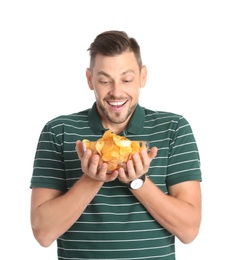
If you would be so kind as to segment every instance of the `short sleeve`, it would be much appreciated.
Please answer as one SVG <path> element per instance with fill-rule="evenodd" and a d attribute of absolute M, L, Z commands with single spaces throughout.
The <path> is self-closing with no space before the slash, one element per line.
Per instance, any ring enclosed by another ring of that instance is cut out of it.
<path fill-rule="evenodd" d="M 59 190 L 64 191 L 66 190 L 65 171 L 64 166 L 63 143 L 63 130 L 60 134 L 53 131 L 53 127 L 48 122 L 44 127 L 39 138 L 35 155 L 34 161 L 33 174 L 31 180 L 30 188 L 39 187 L 46 188 L 50 188 Z"/>
<path fill-rule="evenodd" d="M 195 138 L 190 125 L 186 119 L 182 117 L 180 117 L 176 126 L 176 127 L 171 136 L 169 155 L 167 174 L 167 185 L 170 186 L 182 182 L 191 180 L 195 180 L 202 181 L 201 171 L 200 166 L 200 158 L 198 149 Z"/>

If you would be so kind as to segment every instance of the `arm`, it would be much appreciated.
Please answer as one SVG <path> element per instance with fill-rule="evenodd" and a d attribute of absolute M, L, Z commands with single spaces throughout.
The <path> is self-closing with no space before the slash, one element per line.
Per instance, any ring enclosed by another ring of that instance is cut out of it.
<path fill-rule="evenodd" d="M 97 193 L 103 184 L 104 183 L 92 179 L 85 175 L 83 175 L 74 185 L 69 191 L 64 194 L 60 191 L 51 189 L 43 188 L 32 188 L 31 207 L 31 224 L 34 236 L 39 243 L 43 246 L 48 247 L 59 237 L 70 228 L 80 216 L 93 198 Z"/>
<path fill-rule="evenodd" d="M 31 207 L 31 224 L 34 236 L 41 245 L 47 247 L 70 228 L 81 215 L 87 206 L 92 200 L 105 182 L 114 180 L 117 176 L 117 173 L 106 175 L 107 166 L 103 167 L 100 172 L 97 172 L 98 162 L 98 156 L 93 156 L 91 160 L 91 151 L 87 150 L 84 154 L 81 141 L 77 141 L 76 150 L 81 161 L 82 170 L 84 174 L 82 176 L 73 186 L 70 190 L 63 194 L 61 191 L 47 188 L 32 188 Z"/>
<path fill-rule="evenodd" d="M 178 239 L 184 243 L 189 243 L 197 236 L 201 221 L 201 198 L 200 181 L 186 181 L 169 187 L 169 195 L 163 193 L 148 177 L 143 185 L 139 190 L 131 190 L 134 195 L 143 205 L 156 221 L 174 235 L 178 237 Z M 127 162 L 128 174 L 127 174 L 121 169 L 119 172 L 119 179 L 127 184 L 132 180 L 139 177 L 148 170 L 150 163 L 157 153 L 157 149 L 153 147 L 148 155 L 145 151 L 141 151 L 141 158 L 137 155 L 133 155 L 133 161 Z"/>
<path fill-rule="evenodd" d="M 164 194 L 155 184 L 154 185 L 148 177 L 143 186 L 137 190 L 132 190 L 132 192 L 136 197 L 153 217 L 157 221 L 165 228 L 170 232 L 175 235 L 178 239 L 184 243 L 189 243 L 194 240 L 198 233 L 201 221 L 201 194 L 200 185 L 199 181 L 188 181 L 174 185 L 169 188 L 169 195 Z"/>

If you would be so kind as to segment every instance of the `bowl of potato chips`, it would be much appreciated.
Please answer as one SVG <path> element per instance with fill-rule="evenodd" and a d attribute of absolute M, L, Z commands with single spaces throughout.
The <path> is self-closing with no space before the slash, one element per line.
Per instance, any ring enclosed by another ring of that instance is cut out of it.
<path fill-rule="evenodd" d="M 129 140 L 127 137 L 114 134 L 111 130 L 107 130 L 103 135 L 103 136 L 96 141 L 91 141 L 85 138 L 82 142 L 84 151 L 88 149 L 92 150 L 92 155 L 98 154 L 100 158 L 98 168 L 100 168 L 103 163 L 107 163 L 108 167 L 107 173 L 110 173 L 122 167 L 126 170 L 126 162 L 131 159 L 134 153 L 139 153 L 143 148 L 148 150 L 149 146 L 149 142 L 142 140 Z"/>

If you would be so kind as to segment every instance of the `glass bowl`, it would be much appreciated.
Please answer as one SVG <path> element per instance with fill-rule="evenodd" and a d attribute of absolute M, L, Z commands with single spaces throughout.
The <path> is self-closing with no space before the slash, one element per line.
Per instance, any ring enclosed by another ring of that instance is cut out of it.
<path fill-rule="evenodd" d="M 98 154 L 100 158 L 99 160 L 98 171 L 102 164 L 103 163 L 107 163 L 108 167 L 107 173 L 110 173 L 122 167 L 125 171 L 126 169 L 126 162 L 131 159 L 133 154 L 135 153 L 139 153 L 143 149 L 147 149 L 148 151 L 149 145 L 149 141 L 141 140 L 124 140 L 106 141 L 102 140 L 94 141 L 84 140 L 82 141 L 83 147 L 84 152 L 88 149 L 92 150 L 92 155 Z"/>

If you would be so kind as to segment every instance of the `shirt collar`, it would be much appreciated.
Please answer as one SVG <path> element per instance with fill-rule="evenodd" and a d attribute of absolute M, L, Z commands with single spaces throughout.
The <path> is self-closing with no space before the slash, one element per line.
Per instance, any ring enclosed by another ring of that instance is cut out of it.
<path fill-rule="evenodd" d="M 144 123 L 145 117 L 145 113 L 144 108 L 143 108 L 138 104 L 131 118 L 125 131 L 126 134 L 141 134 L 143 130 Z M 92 107 L 89 112 L 88 117 L 89 121 L 89 125 L 92 131 L 96 134 L 103 134 L 107 129 L 104 128 L 101 123 L 100 116 L 97 109 L 96 104 L 96 102 L 95 101 Z"/>

